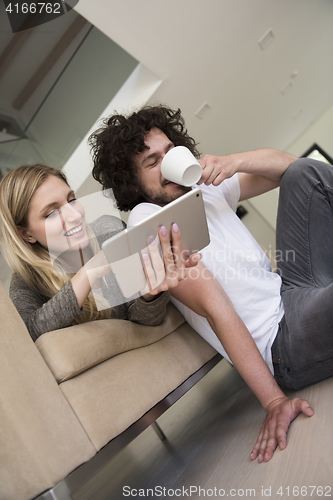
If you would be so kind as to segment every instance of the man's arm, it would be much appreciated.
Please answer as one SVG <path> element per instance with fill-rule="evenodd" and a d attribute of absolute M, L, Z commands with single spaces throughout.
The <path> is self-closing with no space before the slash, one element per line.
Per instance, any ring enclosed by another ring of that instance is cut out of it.
<path fill-rule="evenodd" d="M 203 169 L 203 174 L 198 184 L 204 183 L 207 185 L 212 184 L 216 186 L 236 173 L 238 173 L 240 185 L 240 201 L 248 199 L 266 192 L 279 186 L 281 177 L 290 164 L 297 159 L 294 155 L 276 150 L 267 148 L 224 156 L 219 156 L 205 155 L 199 162 Z"/>
<path fill-rule="evenodd" d="M 290 401 L 282 392 L 268 368 L 246 326 L 236 312 L 230 300 L 219 283 L 202 262 L 197 267 L 200 271 L 200 276 L 192 279 L 190 275 L 175 288 L 170 291 L 174 297 L 200 315 L 207 318 L 208 322 L 219 339 L 232 362 L 244 380 L 257 397 L 266 411 L 266 418 L 260 432 L 259 437 L 251 455 L 252 460 L 259 456 L 259 462 L 270 460 L 277 445 L 283 450 L 286 446 L 286 434 L 291 421 L 302 411 L 309 416 L 313 415 L 313 411 L 308 402 L 299 398 Z"/>

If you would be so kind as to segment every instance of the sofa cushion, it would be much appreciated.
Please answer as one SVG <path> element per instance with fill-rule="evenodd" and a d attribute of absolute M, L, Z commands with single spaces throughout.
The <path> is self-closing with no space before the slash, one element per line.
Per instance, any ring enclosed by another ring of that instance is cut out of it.
<path fill-rule="evenodd" d="M 124 320 L 110 319 L 91 322 L 45 333 L 35 343 L 58 383 L 65 381 L 94 366 L 118 354 L 155 343 L 178 328 L 185 321 L 182 315 L 172 304 L 168 304 L 166 319 L 160 326 L 147 326 Z"/>
<path fill-rule="evenodd" d="M 98 450 L 144 415 L 148 411 L 167 396 L 212 358 L 216 355 L 216 351 L 185 322 L 174 331 L 157 342 L 138 349 L 125 352 L 96 366 L 73 378 L 62 383 L 60 387 L 97 450 Z"/>

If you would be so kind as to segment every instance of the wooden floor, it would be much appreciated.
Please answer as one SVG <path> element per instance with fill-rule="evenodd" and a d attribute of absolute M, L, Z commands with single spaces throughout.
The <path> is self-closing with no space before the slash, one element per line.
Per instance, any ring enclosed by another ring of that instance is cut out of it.
<path fill-rule="evenodd" d="M 288 447 L 283 452 L 277 450 L 269 463 L 261 464 L 251 461 L 249 457 L 265 413 L 256 399 L 241 379 L 236 370 L 223 360 L 178 402 L 157 420 L 168 440 L 161 442 L 152 428 L 148 429 L 126 448 L 74 498 L 82 500 L 119 500 L 123 498 L 190 498 L 195 499 L 228 497 L 239 498 L 263 498 L 280 499 L 305 498 L 313 499 L 333 497 L 333 377 L 297 393 L 310 401 L 316 413 L 311 419 L 301 415 L 292 424 L 288 433 Z M 164 494 L 160 494 L 162 487 L 166 489 Z M 133 494 L 126 494 L 133 489 Z"/>

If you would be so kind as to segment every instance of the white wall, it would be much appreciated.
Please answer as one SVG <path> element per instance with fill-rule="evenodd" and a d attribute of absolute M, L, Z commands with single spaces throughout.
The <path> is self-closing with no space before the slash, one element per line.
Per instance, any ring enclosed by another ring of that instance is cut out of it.
<path fill-rule="evenodd" d="M 295 141 L 287 148 L 287 151 L 299 157 L 303 155 L 314 143 L 317 143 L 322 149 L 326 151 L 329 156 L 333 157 L 333 105 L 317 120 Z M 260 213 L 269 226 L 275 230 L 276 226 L 276 218 L 278 203 L 278 198 L 279 190 L 277 189 L 248 201 L 249 206 L 255 208 L 256 211 Z M 256 229 L 256 226 L 251 225 L 252 229 L 249 228 L 254 235 L 255 232 L 259 233 L 259 238 L 262 239 L 266 236 L 261 233 L 260 229 Z M 244 219 L 244 223 L 246 223 L 246 216 Z"/>
<path fill-rule="evenodd" d="M 333 105 L 316 121 L 295 141 L 289 146 L 288 151 L 300 157 L 313 143 L 317 143 L 322 149 L 326 151 L 329 156 L 333 158 Z"/>

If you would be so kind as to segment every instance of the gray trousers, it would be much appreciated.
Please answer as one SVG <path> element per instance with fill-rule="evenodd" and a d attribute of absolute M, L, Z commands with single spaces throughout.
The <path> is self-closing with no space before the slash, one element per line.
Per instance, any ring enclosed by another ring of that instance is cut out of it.
<path fill-rule="evenodd" d="M 272 348 L 272 353 L 274 360 L 274 374 L 279 385 L 293 389 L 301 389 L 333 375 L 333 166 L 306 158 L 302 158 L 294 162 L 286 171 L 282 177 L 279 202 L 276 239 L 278 268 L 282 279 L 281 293 L 285 311 L 285 315 L 280 324 L 278 333 Z"/>

